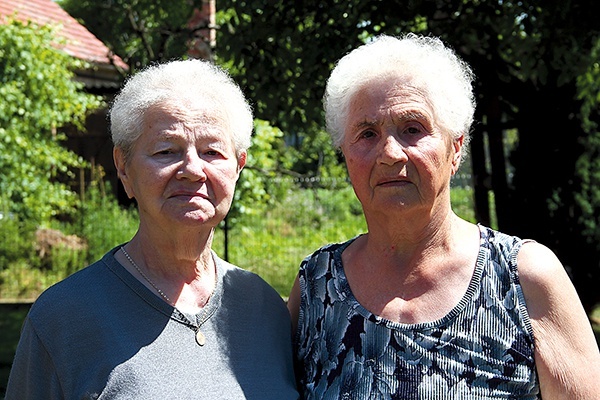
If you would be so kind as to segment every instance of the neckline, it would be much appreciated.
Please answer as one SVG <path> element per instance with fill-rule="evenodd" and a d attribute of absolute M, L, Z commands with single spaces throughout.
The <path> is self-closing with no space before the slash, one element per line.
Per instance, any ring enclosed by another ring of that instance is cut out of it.
<path fill-rule="evenodd" d="M 457 316 L 472 300 L 480 285 L 486 257 L 483 244 L 485 239 L 484 227 L 478 224 L 480 234 L 479 243 L 479 247 L 475 267 L 469 284 L 466 291 L 457 304 L 444 316 L 436 320 L 417 323 L 413 324 L 396 322 L 379 316 L 366 309 L 356 298 L 350 287 L 343 265 L 342 256 L 343 251 L 353 242 L 360 236 L 358 236 L 344 243 L 334 251 L 333 258 L 334 256 L 333 268 L 335 274 L 340 281 L 339 287 L 342 295 L 342 300 L 350 304 L 351 307 L 364 318 L 386 326 L 395 330 L 411 330 L 427 328 L 435 328 L 445 324 Z"/>
<path fill-rule="evenodd" d="M 215 288 L 204 307 L 198 313 L 189 316 L 195 317 L 191 319 L 186 316 L 187 315 L 158 296 L 125 268 L 115 257 L 115 253 L 123 246 L 121 244 L 110 251 L 111 259 L 107 264 L 111 270 L 117 274 L 124 282 L 127 286 L 147 303 L 156 310 L 179 323 L 195 329 L 199 328 L 212 317 L 220 305 L 223 291 L 223 284 L 224 268 L 218 256 L 212 250 L 211 252 L 215 265 L 216 281 Z"/>

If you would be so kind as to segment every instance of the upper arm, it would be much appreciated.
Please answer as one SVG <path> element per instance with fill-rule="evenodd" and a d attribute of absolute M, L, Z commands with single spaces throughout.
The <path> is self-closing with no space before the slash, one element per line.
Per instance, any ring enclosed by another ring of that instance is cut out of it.
<path fill-rule="evenodd" d="M 290 314 L 292 322 L 292 335 L 295 335 L 297 329 L 299 316 L 300 302 L 300 287 L 298 275 L 294 282 L 287 304 Z"/>
<path fill-rule="evenodd" d="M 547 399 L 590 399 L 600 393 L 600 353 L 589 321 L 575 289 L 562 265 L 554 253 L 544 246 L 533 241 L 523 244 L 518 256 L 518 264 L 519 276 L 534 334 L 536 366 L 543 398 Z"/>
<path fill-rule="evenodd" d="M 54 364 L 50 356 L 36 334 L 30 319 L 26 318 L 10 373 L 5 398 L 7 399 L 54 399 L 63 398 L 63 393 L 56 373 L 54 368 Z"/>

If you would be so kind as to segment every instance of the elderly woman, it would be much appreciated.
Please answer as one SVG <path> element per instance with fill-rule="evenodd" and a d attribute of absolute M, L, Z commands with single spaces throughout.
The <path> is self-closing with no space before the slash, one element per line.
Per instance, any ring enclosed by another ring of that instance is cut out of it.
<path fill-rule="evenodd" d="M 239 88 L 224 71 L 207 62 L 190 60 L 171 62 L 146 69 L 129 80 L 117 97 L 110 112 L 115 164 L 127 194 L 137 202 L 140 220 L 138 231 L 130 241 L 111 250 L 100 260 L 49 289 L 38 298 L 26 319 L 9 380 L 7 399 L 86 399 L 96 398 L 151 399 L 297 399 L 292 359 L 291 323 L 285 304 L 279 295 L 259 277 L 222 261 L 211 249 L 215 227 L 224 219 L 230 207 L 236 182 L 245 163 L 253 124 L 251 110 Z"/>
<path fill-rule="evenodd" d="M 521 240 L 463 220 L 451 211 L 450 180 L 459 167 L 474 113 L 471 69 L 438 39 L 409 35 L 401 38 L 382 36 L 342 57 L 330 76 L 324 98 L 328 130 L 344 155 L 351 183 L 364 211 L 368 232 L 344 243 L 325 246 L 303 261 L 288 305 L 297 328 L 295 335 L 299 380 L 305 399 L 528 399 L 593 399 L 600 393 L 600 356 L 588 319 L 559 260 L 547 247 L 530 240 Z"/>

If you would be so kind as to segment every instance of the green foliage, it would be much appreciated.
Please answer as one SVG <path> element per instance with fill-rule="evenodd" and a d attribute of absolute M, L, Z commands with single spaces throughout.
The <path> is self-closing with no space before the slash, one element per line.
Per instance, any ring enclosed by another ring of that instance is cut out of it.
<path fill-rule="evenodd" d="M 477 223 L 474 213 L 473 200 L 473 189 L 469 187 L 453 187 L 450 194 L 451 196 L 451 201 L 453 210 L 457 215 L 466 220 L 473 223 Z"/>
<path fill-rule="evenodd" d="M 229 222 L 235 224 L 239 216 L 246 213 L 258 215 L 263 213 L 272 206 L 284 196 L 289 186 L 284 183 L 280 178 L 290 173 L 290 168 L 295 157 L 292 151 L 284 146 L 283 139 L 283 132 L 277 128 L 262 120 L 255 120 L 251 147 L 248 150 L 246 165 L 242 172 L 238 183 L 232 208 L 228 217 Z"/>
<path fill-rule="evenodd" d="M 0 24 L 0 96 L 3 100 L 0 105 L 0 191 L 7 202 L 8 210 L 21 218 L 35 220 L 40 223 L 60 214 L 70 214 L 77 202 L 77 198 L 68 185 L 73 178 L 73 168 L 82 168 L 85 164 L 82 159 L 59 144 L 65 137 L 57 131 L 68 123 L 81 127 L 87 112 L 101 105 L 99 98 L 81 92 L 82 84 L 75 81 L 72 70 L 83 67 L 82 63 L 57 50 L 54 28 L 8 20 L 8 24 Z"/>
<path fill-rule="evenodd" d="M 34 298 L 43 290 L 89 264 L 99 259 L 112 248 L 131 239 L 138 227 L 138 216 L 136 208 L 122 209 L 110 191 L 104 191 L 100 181 L 94 181 L 87 191 L 85 200 L 69 222 L 52 221 L 50 228 L 63 239 L 78 238 L 81 245 L 73 246 L 73 240 L 53 240 L 46 253 L 42 255 L 39 249 L 43 240 L 36 235 L 37 227 L 29 221 L 19 221 L 9 214 L 2 214 L 0 221 L 0 298 Z"/>
<path fill-rule="evenodd" d="M 577 81 L 579 92 L 578 96 L 582 103 L 581 111 L 584 128 L 588 135 L 582 138 L 582 145 L 586 150 L 577 161 L 577 172 L 581 182 L 581 190 L 575 194 L 575 200 L 581 210 L 579 221 L 583 227 L 583 233 L 587 235 L 589 243 L 594 243 L 596 248 L 600 250 L 600 118 L 600 37 L 591 53 L 593 61 L 585 73 L 580 76 Z"/>
<path fill-rule="evenodd" d="M 366 226 L 360 205 L 348 181 L 334 182 L 338 179 L 323 179 L 319 182 L 315 182 L 316 177 L 310 180 L 317 187 L 307 188 L 304 179 L 289 177 L 277 178 L 276 183 L 288 188 L 285 194 L 275 203 L 260 214 L 248 213 L 240 216 L 238 222 L 229 232 L 229 261 L 243 268 L 257 273 L 273 286 L 283 297 L 287 296 L 298 270 L 299 265 L 303 258 L 326 243 L 343 241 L 366 231 Z M 223 231 L 219 230 L 215 237 L 214 249 L 219 255 L 224 255 L 223 240 Z"/>
<path fill-rule="evenodd" d="M 190 41 L 197 39 L 199 31 L 207 27 L 202 24 L 189 24 L 195 8 L 201 8 L 203 0 L 172 1 L 136 0 L 60 0 L 60 4 L 68 13 L 76 18 L 98 37 L 127 63 L 132 68 L 132 72 L 156 61 L 167 60 L 184 56 L 187 52 Z"/>
<path fill-rule="evenodd" d="M 133 207 L 125 209 L 120 206 L 110 190 L 102 190 L 99 182 L 93 182 L 91 187 L 89 187 L 77 221 L 77 232 L 87 241 L 87 263 L 91 263 L 99 259 L 112 248 L 128 241 L 133 237 L 137 230 L 139 223 L 137 208 Z"/>
<path fill-rule="evenodd" d="M 18 220 L 15 215 L 8 212 L 4 207 L 0 213 L 0 272 L 9 265 L 22 259 L 34 258 L 33 246 L 34 238 L 35 226 Z M 0 199 L 3 197 L 0 194 Z"/>

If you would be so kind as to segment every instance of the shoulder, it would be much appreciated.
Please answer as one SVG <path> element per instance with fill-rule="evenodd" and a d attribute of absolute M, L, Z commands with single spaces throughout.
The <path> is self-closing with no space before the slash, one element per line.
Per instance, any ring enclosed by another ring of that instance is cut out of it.
<path fill-rule="evenodd" d="M 328 269 L 331 260 L 335 258 L 337 252 L 338 256 L 360 236 L 356 237 L 344 242 L 332 243 L 325 245 L 318 249 L 308 256 L 301 262 L 300 269 L 301 273 L 307 270 L 315 271 L 316 270 L 324 270 Z"/>
<path fill-rule="evenodd" d="M 551 316 L 559 317 L 561 311 L 568 312 L 568 308 L 579 309 L 580 307 L 578 295 L 565 268 L 554 252 L 544 245 L 530 240 L 522 244 L 517 256 L 518 276 L 525 298 L 529 315 L 535 321 L 549 318 Z"/>
<path fill-rule="evenodd" d="M 571 286 L 571 282 L 564 267 L 554 252 L 547 247 L 539 243 L 532 241 L 525 241 L 518 252 L 517 261 L 520 282 L 529 298 L 537 299 L 541 300 L 555 291 L 564 291 L 564 285 Z"/>
<path fill-rule="evenodd" d="M 217 257 L 217 258 L 222 275 L 223 287 L 224 292 L 235 294 L 235 297 L 251 303 L 259 302 L 274 303 L 278 306 L 281 305 L 285 308 L 282 298 L 274 288 L 260 276 L 253 272 L 244 269 L 232 264 Z"/>
<path fill-rule="evenodd" d="M 222 259 L 217 257 L 218 263 L 225 283 L 231 283 L 241 285 L 257 285 L 262 288 L 262 287 L 269 286 L 267 282 L 261 277 L 257 274 L 251 271 L 242 268 L 228 262 Z"/>
<path fill-rule="evenodd" d="M 41 320 L 48 322 L 54 321 L 57 315 L 63 315 L 67 313 L 75 312 L 75 310 L 93 302 L 93 298 L 97 296 L 106 296 L 106 292 L 98 289 L 104 284 L 112 278 L 108 272 L 106 261 L 111 259 L 115 262 L 110 251 L 103 258 L 84 268 L 74 273 L 63 280 L 56 283 L 41 293 L 32 306 L 29 315 L 33 322 L 38 322 Z"/>
<path fill-rule="evenodd" d="M 514 257 L 514 262 L 522 244 L 526 242 L 519 237 L 507 234 L 482 225 L 478 225 L 480 230 L 481 238 L 482 242 L 486 244 L 500 255 L 507 257 Z"/>
<path fill-rule="evenodd" d="M 74 273 L 63 280 L 56 283 L 51 286 L 42 293 L 35 302 L 32 308 L 51 305 L 60 306 L 71 303 L 70 302 L 73 297 L 81 297 L 82 293 L 89 295 L 89 291 L 90 287 L 101 275 L 102 266 L 100 260 Z"/>

